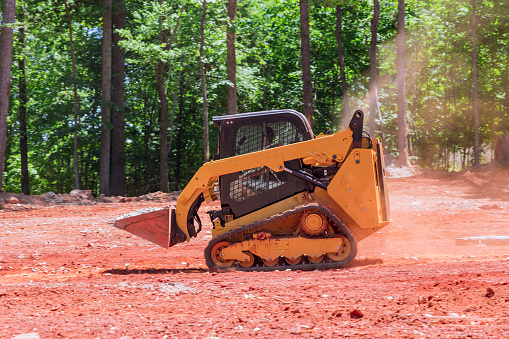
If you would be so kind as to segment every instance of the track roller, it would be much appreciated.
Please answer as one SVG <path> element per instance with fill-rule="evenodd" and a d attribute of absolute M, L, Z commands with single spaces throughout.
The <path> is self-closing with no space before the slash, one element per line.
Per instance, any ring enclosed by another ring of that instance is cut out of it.
<path fill-rule="evenodd" d="M 296 265 L 300 264 L 301 260 L 302 260 L 302 256 L 297 256 L 299 257 L 295 257 L 289 258 L 285 257 L 286 262 L 290 265 Z"/>
<path fill-rule="evenodd" d="M 272 258 L 274 259 L 268 258 L 270 259 L 263 259 L 263 262 L 266 266 L 271 267 L 272 267 L 277 265 L 279 261 L 279 258 Z"/>
<path fill-rule="evenodd" d="M 246 267 L 251 267 L 254 263 L 255 262 L 255 258 L 254 255 L 248 252 L 244 252 L 245 255 L 249 257 L 250 258 L 243 261 L 239 260 L 239 264 L 243 267 L 248 268 Z"/>
<path fill-rule="evenodd" d="M 352 250 L 352 247 L 350 241 L 346 237 L 342 235 L 337 234 L 332 236 L 334 238 L 342 238 L 343 242 L 343 244 L 338 252 L 332 253 L 327 253 L 327 257 L 333 261 L 341 261 L 347 258 L 350 254 Z"/>
<path fill-rule="evenodd" d="M 310 263 L 317 264 L 322 262 L 324 257 L 324 255 L 319 255 L 321 256 L 308 256 L 308 259 Z"/>
<path fill-rule="evenodd" d="M 221 252 L 222 248 L 226 247 L 232 244 L 226 241 L 222 241 L 217 243 L 212 247 L 211 254 L 213 263 L 217 266 L 222 268 L 226 268 L 231 266 L 234 264 L 235 260 L 225 260 L 221 258 Z"/>

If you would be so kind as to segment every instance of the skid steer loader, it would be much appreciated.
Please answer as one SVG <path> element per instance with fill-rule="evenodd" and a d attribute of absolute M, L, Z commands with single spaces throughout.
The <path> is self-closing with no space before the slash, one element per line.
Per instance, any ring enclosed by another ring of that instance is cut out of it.
<path fill-rule="evenodd" d="M 338 268 L 348 265 L 356 255 L 358 242 L 390 223 L 390 214 L 382 147 L 379 141 L 362 130 L 364 115 L 362 111 L 355 111 L 347 129 L 331 135 L 314 136 L 308 122 L 301 113 L 291 110 L 277 110 L 213 117 L 214 126 L 219 128 L 218 151 L 213 160 L 203 165 L 196 173 L 177 199 L 176 206 L 117 220 L 114 226 L 166 248 L 196 237 L 203 227 L 197 212 L 202 202 L 220 199 L 221 209 L 208 212 L 213 227 L 212 238 L 204 252 L 207 266 L 213 271 L 235 270 L 250 271 L 265 271 L 291 268 L 304 270 Z"/>

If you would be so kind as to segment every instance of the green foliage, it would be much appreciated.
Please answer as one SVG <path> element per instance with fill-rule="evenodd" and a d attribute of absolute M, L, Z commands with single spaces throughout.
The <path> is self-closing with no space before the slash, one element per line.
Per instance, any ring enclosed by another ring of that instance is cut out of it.
<path fill-rule="evenodd" d="M 452 157 L 457 156 L 455 169 L 471 164 L 474 139 L 472 52 L 472 15 L 470 2 L 450 1 L 413 2 L 407 3 L 406 14 L 407 29 L 405 39 L 407 117 L 410 123 L 410 140 L 416 163 L 427 168 L 453 168 Z M 496 140 L 498 134 L 509 132 L 507 121 L 507 111 L 509 105 L 507 89 L 508 51 L 508 4 L 494 1 L 477 1 L 478 31 L 477 55 L 479 80 L 480 131 L 481 139 L 484 143 L 485 159 L 490 160 L 490 144 Z M 385 79 L 381 92 L 381 104 L 384 114 L 384 125 L 387 131 L 387 146 L 393 153 L 397 154 L 397 121 L 395 69 L 394 64 L 396 51 L 394 42 L 380 45 L 381 72 Z"/>
<path fill-rule="evenodd" d="M 83 188 L 97 192 L 100 130 L 100 106 L 113 104 L 101 102 L 101 71 L 102 3 L 88 0 L 68 0 L 72 21 L 77 62 L 77 80 L 72 77 L 68 22 L 62 1 L 23 0 L 17 3 L 26 20 L 15 25 L 25 27 L 25 45 L 16 42 L 13 64 L 5 188 L 10 191 L 20 191 L 19 116 L 18 59 L 25 59 L 28 93 L 29 167 L 32 193 L 42 193 L 46 191 L 67 192 L 74 188 L 72 165 L 73 132 L 72 87 L 77 83 L 79 96 L 79 166 Z M 199 49 L 202 0 L 164 0 L 127 1 L 127 27 L 119 33 L 126 39 L 121 43 L 126 51 L 125 102 L 126 140 L 126 169 L 128 194 L 137 195 L 159 189 L 159 100 L 156 90 L 155 67 L 160 60 L 166 63 L 165 76 L 170 113 L 174 107 L 173 125 L 167 129 L 172 140 L 169 165 L 171 188 L 183 187 L 202 163 L 203 145 L 203 125 Z M 457 0 L 407 1 L 405 23 L 406 94 L 412 159 L 419 165 L 429 168 L 453 168 L 451 157 L 456 155 L 456 167 L 470 165 L 473 142 L 471 3 Z M 302 110 L 302 91 L 300 45 L 299 3 L 295 0 L 254 0 L 238 2 L 237 21 L 231 26 L 236 33 L 237 77 L 239 112 L 287 108 Z M 351 109 L 367 109 L 369 62 L 370 21 L 373 15 L 372 1 L 310 0 L 310 35 L 316 133 L 337 129 L 343 117 L 336 37 L 336 5 L 342 6 L 344 56 Z M 509 132 L 509 4 L 492 0 L 478 0 L 478 54 L 481 137 L 489 158 L 489 148 L 500 134 Z M 378 34 L 379 75 L 378 94 L 383 119 L 377 125 L 384 128 L 386 152 L 397 154 L 396 57 L 395 43 L 397 8 L 397 0 L 382 0 Z M 226 114 L 226 1 L 208 0 L 204 54 L 209 116 Z M 179 17 L 180 25 L 170 50 L 165 49 L 159 38 L 160 32 L 166 28 L 171 35 Z M 212 155 L 216 146 L 217 132 L 209 121 Z"/>

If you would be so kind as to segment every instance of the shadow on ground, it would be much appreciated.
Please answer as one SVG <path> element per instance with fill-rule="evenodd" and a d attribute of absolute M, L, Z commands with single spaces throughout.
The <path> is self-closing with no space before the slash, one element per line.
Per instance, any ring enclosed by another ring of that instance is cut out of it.
<path fill-rule="evenodd" d="M 150 269 L 114 269 L 104 270 L 103 274 L 126 275 L 151 274 L 152 275 L 164 274 L 181 273 L 204 273 L 209 271 L 201 268 L 194 268 L 172 269 L 156 269 L 152 268 Z"/>

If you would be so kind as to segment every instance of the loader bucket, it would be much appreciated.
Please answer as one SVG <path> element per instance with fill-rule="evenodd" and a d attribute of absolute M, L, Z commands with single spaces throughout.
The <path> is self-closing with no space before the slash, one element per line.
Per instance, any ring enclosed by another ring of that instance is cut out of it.
<path fill-rule="evenodd" d="M 175 216 L 175 209 L 171 208 L 171 224 L 170 221 L 170 209 L 168 208 L 163 209 L 141 214 L 126 218 L 116 220 L 113 225 L 117 228 L 124 230 L 137 236 L 149 241 L 162 247 L 167 248 L 185 240 L 182 233 L 176 225 Z"/>

